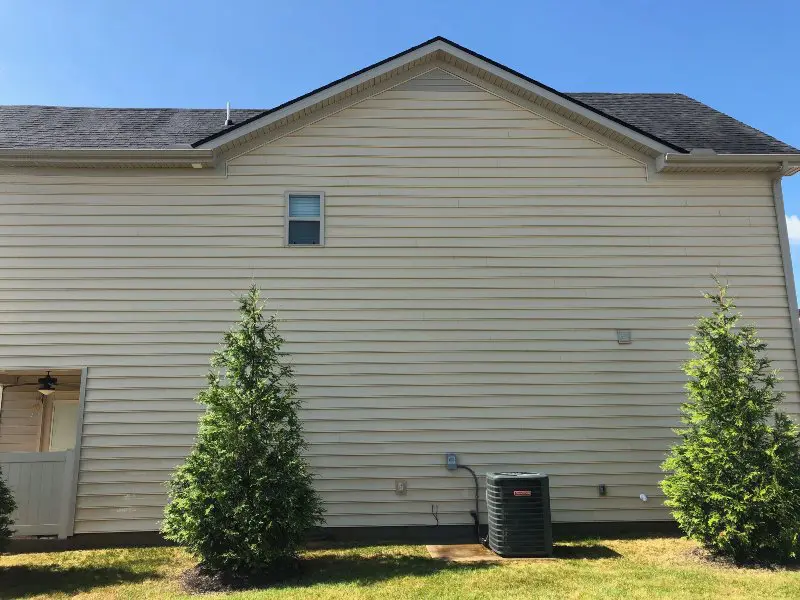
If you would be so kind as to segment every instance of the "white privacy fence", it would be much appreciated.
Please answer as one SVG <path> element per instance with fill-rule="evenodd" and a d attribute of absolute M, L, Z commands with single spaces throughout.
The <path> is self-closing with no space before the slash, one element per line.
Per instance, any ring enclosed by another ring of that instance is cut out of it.
<path fill-rule="evenodd" d="M 19 453 L 0 453 L 0 466 L 17 503 L 17 509 L 14 515 L 15 536 L 27 536 L 56 535 L 63 538 L 71 534 L 69 530 L 72 506 L 71 499 L 74 462 L 73 451 L 57 452 Z"/>

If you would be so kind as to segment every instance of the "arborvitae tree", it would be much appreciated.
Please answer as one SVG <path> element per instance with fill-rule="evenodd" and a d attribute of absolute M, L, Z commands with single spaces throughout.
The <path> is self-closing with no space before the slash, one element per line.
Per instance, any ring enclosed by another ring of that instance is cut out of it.
<path fill-rule="evenodd" d="M 12 526 L 14 522 L 11 515 L 16 508 L 16 503 L 0 469 L 0 552 L 4 551 L 8 544 L 10 538 L 13 532 Z"/>
<path fill-rule="evenodd" d="M 736 327 L 741 315 L 736 313 L 733 299 L 727 296 L 727 288 L 717 281 L 718 293 L 703 295 L 714 304 L 713 315 L 700 318 L 688 346 L 695 356 L 683 366 L 689 380 L 686 386 L 688 397 L 682 408 L 684 428 L 677 431 L 683 441 L 672 448 L 662 468 L 669 473 L 662 482 L 666 502 L 683 531 L 715 554 L 726 556 L 740 563 L 748 561 L 780 561 L 795 557 L 800 549 L 800 445 L 797 426 L 785 415 L 774 410 L 784 397 L 777 387 L 780 380 L 769 359 L 762 354 L 767 345 L 758 338 L 754 326 Z"/>
<path fill-rule="evenodd" d="M 308 530 L 322 522 L 321 502 L 312 485 L 312 475 L 302 452 L 306 446 L 297 412 L 299 407 L 292 368 L 283 361 L 280 349 L 284 341 L 279 333 L 275 316 L 264 319 L 259 289 L 254 285 L 240 300 L 240 322 L 224 335 L 224 345 L 212 356 L 207 388 L 195 398 L 207 408 L 200 420 L 196 442 L 184 464 L 176 469 L 169 484 L 169 498 L 162 529 L 165 537 L 183 545 L 200 557 L 202 568 L 239 577 L 280 577 L 281 571 L 295 566 L 298 552 Z"/>

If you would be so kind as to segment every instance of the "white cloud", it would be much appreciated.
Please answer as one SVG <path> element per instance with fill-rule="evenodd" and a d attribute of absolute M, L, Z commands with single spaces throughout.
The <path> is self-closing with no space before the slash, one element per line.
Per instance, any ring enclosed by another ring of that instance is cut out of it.
<path fill-rule="evenodd" d="M 800 243 L 800 218 L 796 215 L 786 216 L 788 236 L 791 243 Z"/>

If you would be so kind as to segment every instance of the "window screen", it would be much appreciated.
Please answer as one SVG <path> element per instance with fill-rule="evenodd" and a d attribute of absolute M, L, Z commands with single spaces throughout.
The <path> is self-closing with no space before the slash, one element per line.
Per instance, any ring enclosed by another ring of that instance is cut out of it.
<path fill-rule="evenodd" d="M 319 193 L 313 194 L 288 194 L 287 245 L 322 245 L 324 238 L 323 224 L 324 214 L 324 202 L 323 195 Z"/>

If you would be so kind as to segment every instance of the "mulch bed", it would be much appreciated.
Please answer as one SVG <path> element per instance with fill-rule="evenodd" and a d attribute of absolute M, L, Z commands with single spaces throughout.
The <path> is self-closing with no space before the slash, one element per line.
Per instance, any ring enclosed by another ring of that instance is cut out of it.
<path fill-rule="evenodd" d="M 298 580 L 302 573 L 302 565 L 300 560 L 294 560 L 268 572 L 245 576 L 212 570 L 202 565 L 198 565 L 184 572 L 181 577 L 182 588 L 186 591 L 193 594 L 201 594 L 219 592 L 228 592 L 259 588 L 274 587 L 291 583 Z"/>
<path fill-rule="evenodd" d="M 714 554 L 703 548 L 694 548 L 687 553 L 694 559 L 709 565 L 724 568 L 781 571 L 795 571 L 800 570 L 800 561 L 793 561 L 786 563 L 778 563 L 766 561 L 759 562 L 755 561 L 750 561 L 742 563 L 738 563 L 731 558 Z"/>

